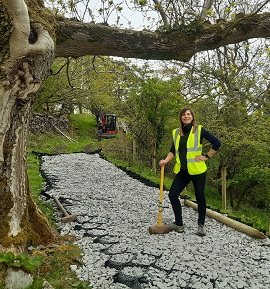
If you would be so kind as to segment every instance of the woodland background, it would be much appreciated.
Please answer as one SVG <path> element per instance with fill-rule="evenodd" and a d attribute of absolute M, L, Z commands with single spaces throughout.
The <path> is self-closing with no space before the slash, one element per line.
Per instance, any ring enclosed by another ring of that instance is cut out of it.
<path fill-rule="evenodd" d="M 190 63 L 160 62 L 135 62 L 130 60 L 105 57 L 84 57 L 76 60 L 68 59 L 68 70 L 66 59 L 58 59 L 53 66 L 52 74 L 41 88 L 34 109 L 36 113 L 47 114 L 61 118 L 67 118 L 74 113 L 95 114 L 101 106 L 106 113 L 116 113 L 118 124 L 125 124 L 127 131 L 127 151 L 123 152 L 120 138 L 107 141 L 107 146 L 113 146 L 114 157 L 128 161 L 130 166 L 134 163 L 150 169 L 158 175 L 158 161 L 166 155 L 171 145 L 171 130 L 179 126 L 179 111 L 184 107 L 188 106 L 194 109 L 197 121 L 220 139 L 222 144 L 218 153 L 208 163 L 208 190 L 220 197 L 221 191 L 221 169 L 226 166 L 228 203 L 231 208 L 237 210 L 242 206 L 249 206 L 262 210 L 262 214 L 269 214 L 270 196 L 269 143 L 269 98 L 267 89 L 268 75 L 262 72 L 267 70 L 268 49 L 258 46 L 258 41 L 243 43 L 201 54 Z M 166 167 L 166 175 L 173 178 L 172 163 Z M 134 139 L 136 143 L 136 160 L 133 156 L 132 150 Z M 208 151 L 210 145 L 204 142 L 204 153 Z M 254 50 L 254 57 L 249 57 L 250 50 Z"/>

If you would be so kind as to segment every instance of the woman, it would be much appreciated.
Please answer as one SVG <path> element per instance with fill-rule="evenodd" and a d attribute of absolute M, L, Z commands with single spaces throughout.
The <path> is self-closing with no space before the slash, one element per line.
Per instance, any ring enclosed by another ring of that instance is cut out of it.
<path fill-rule="evenodd" d="M 170 151 L 165 159 L 159 161 L 160 166 L 164 166 L 175 157 L 176 161 L 174 172 L 176 174 L 169 192 L 169 197 L 175 217 L 175 222 L 168 225 L 173 230 L 180 233 L 184 232 L 184 228 L 182 218 L 182 210 L 179 198 L 180 194 L 187 185 L 192 181 L 198 206 L 198 235 L 203 236 L 205 235 L 205 227 L 204 229 L 206 210 L 206 201 L 204 193 L 205 188 L 206 172 L 207 168 L 205 162 L 215 154 L 221 145 L 220 140 L 200 125 L 196 124 L 194 113 L 190 108 L 184 108 L 180 113 L 180 128 L 174 129 L 172 133 L 173 141 Z M 204 138 L 212 144 L 212 147 L 206 155 L 202 155 L 202 140 Z"/>

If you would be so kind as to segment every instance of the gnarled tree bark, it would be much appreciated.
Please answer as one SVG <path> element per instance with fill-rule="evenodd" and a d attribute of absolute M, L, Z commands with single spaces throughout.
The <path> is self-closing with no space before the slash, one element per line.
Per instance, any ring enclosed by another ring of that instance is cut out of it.
<path fill-rule="evenodd" d="M 27 165 L 26 160 L 28 125 L 36 92 L 39 88 L 41 84 L 48 75 L 54 56 L 54 43 L 45 30 L 39 25 L 30 25 L 27 7 L 24 2 L 19 0 L 13 1 L 4 0 L 3 2 L 9 14 L 13 21 L 13 29 L 9 40 L 10 52 L 10 56 L 2 70 L 0 82 L 0 196 L 0 217 L 1 221 L 0 226 L 0 252 L 12 251 L 18 254 L 23 252 L 27 244 L 35 244 L 51 242 L 57 236 L 56 232 L 52 229 L 47 220 L 38 209 L 33 200 L 30 193 L 27 176 Z M 33 44 L 29 43 L 30 34 L 30 30 L 34 31 L 36 39 Z"/>

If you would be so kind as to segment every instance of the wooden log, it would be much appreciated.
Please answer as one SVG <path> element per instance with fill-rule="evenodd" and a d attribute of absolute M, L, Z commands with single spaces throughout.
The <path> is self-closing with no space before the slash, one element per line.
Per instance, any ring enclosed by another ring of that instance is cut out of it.
<path fill-rule="evenodd" d="M 226 216 L 212 210 L 208 209 L 206 209 L 206 214 L 207 216 L 212 218 L 233 228 L 250 236 L 256 238 L 257 238 L 263 239 L 267 237 L 263 233 L 256 229 L 247 225 L 232 219 Z M 195 203 L 189 200 L 185 199 L 184 202 L 185 205 L 192 208 L 196 210 L 198 210 L 198 205 Z"/>

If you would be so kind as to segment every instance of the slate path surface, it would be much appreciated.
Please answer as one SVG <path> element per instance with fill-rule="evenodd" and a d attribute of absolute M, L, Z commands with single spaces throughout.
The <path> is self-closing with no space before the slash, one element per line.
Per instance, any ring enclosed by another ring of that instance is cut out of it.
<path fill-rule="evenodd" d="M 77 214 L 78 218 L 76 222 L 64 224 L 59 222 L 61 234 L 74 234 L 79 237 L 77 244 L 84 250 L 83 267 L 71 266 L 80 279 L 89 281 L 94 289 L 105 288 L 143 288 L 171 288 L 210 289 L 214 288 L 235 289 L 265 289 L 270 288 L 270 239 L 258 240 L 237 231 L 227 226 L 207 217 L 206 222 L 207 236 L 201 237 L 196 235 L 197 223 L 197 212 L 190 208 L 183 206 L 183 217 L 186 228 L 185 233 L 181 234 L 173 232 L 163 235 L 148 235 L 148 227 L 157 224 L 157 217 L 159 194 L 159 188 L 148 186 L 138 180 L 131 177 L 125 172 L 103 159 L 97 154 L 92 155 L 80 153 L 68 155 L 43 156 L 42 170 L 47 178 L 47 193 L 56 195 L 69 213 Z M 164 207 L 163 223 L 174 221 L 166 190 L 163 203 Z M 60 219 L 61 215 L 56 208 L 57 215 Z"/>

